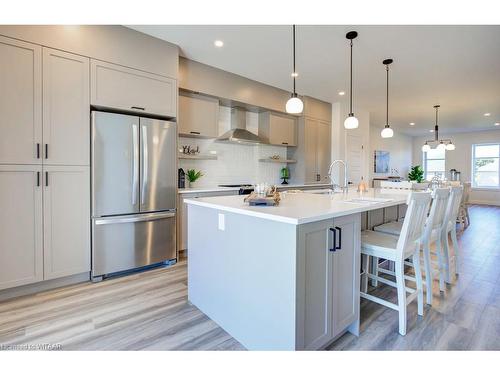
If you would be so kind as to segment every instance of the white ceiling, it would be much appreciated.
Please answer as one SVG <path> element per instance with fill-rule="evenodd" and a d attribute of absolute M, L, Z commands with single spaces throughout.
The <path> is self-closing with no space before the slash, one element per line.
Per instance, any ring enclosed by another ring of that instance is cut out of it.
<path fill-rule="evenodd" d="M 296 31 L 297 39 L 297 92 L 331 102 L 348 100 L 349 49 L 345 35 L 347 31 L 356 30 L 360 34 L 354 41 L 354 109 L 363 108 L 370 112 L 371 124 L 382 127 L 385 122 L 385 72 L 382 60 L 393 57 L 394 61 L 390 68 L 390 124 L 397 130 L 412 135 L 426 134 L 434 125 L 434 104 L 441 104 L 440 119 L 440 131 L 447 133 L 486 129 L 500 129 L 492 125 L 500 120 L 500 26 L 298 26 Z M 129 27 L 179 45 L 182 56 L 286 90 L 291 90 L 291 26 L 241 26 L 138 25 Z M 223 48 L 216 48 L 213 43 L 217 38 L 224 42 Z M 338 95 L 338 91 L 346 91 L 344 98 Z M 490 118 L 482 115 L 487 112 L 491 113 Z M 410 126 L 409 122 L 416 122 L 415 126 Z"/>

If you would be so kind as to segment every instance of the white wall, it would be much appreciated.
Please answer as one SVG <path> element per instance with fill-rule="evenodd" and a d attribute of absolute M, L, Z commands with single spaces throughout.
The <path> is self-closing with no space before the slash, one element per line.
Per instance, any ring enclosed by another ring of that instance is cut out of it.
<path fill-rule="evenodd" d="M 184 145 L 199 146 L 201 154 L 207 154 L 211 151 L 217 151 L 218 160 L 193 160 L 179 159 L 179 168 L 201 170 L 204 176 L 197 181 L 197 187 L 212 187 L 221 184 L 255 183 L 266 182 L 270 184 L 280 184 L 280 170 L 286 164 L 258 162 L 260 158 L 265 158 L 277 154 L 286 160 L 286 147 L 282 146 L 258 145 L 245 145 L 217 142 L 213 139 L 199 139 L 180 136 L 178 145 L 180 149 Z M 230 108 L 221 105 L 219 115 L 219 136 L 230 129 Z M 247 112 L 247 130 L 258 134 L 258 113 Z"/>
<path fill-rule="evenodd" d="M 413 138 L 397 131 L 394 132 L 394 136 L 391 138 L 382 138 L 380 134 L 382 128 L 371 126 L 370 131 L 369 174 L 371 180 L 375 177 L 386 177 L 392 175 L 391 169 L 397 169 L 401 177 L 406 178 L 412 164 L 413 146 Z M 374 172 L 374 151 L 386 151 L 390 152 L 390 168 L 389 173 L 383 174 Z"/>
<path fill-rule="evenodd" d="M 445 167 L 447 171 L 453 168 L 461 172 L 461 181 L 466 182 L 471 181 L 472 157 L 472 145 L 482 143 L 500 143 L 500 129 L 498 130 L 485 131 L 479 132 L 461 133 L 443 136 L 445 138 L 451 138 L 456 146 L 456 150 L 446 152 L 446 156 Z M 485 204 L 500 205 L 500 190 L 480 190 L 476 189 L 471 192 L 470 199 L 471 203 Z M 417 164 L 422 165 L 422 153 L 421 148 L 423 144 L 428 137 L 415 137 L 413 140 L 413 164 Z"/>

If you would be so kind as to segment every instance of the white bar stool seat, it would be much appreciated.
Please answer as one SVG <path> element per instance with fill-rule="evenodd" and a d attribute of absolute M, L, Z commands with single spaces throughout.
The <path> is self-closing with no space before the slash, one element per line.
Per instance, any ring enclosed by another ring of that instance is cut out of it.
<path fill-rule="evenodd" d="M 423 287 L 419 256 L 420 243 L 431 198 L 431 194 L 426 192 L 412 192 L 408 197 L 408 208 L 399 237 L 374 231 L 362 231 L 361 236 L 362 271 L 362 284 L 361 297 L 398 311 L 399 321 L 399 331 L 400 335 L 406 335 L 407 317 L 407 305 L 416 298 L 418 303 L 418 314 L 423 316 Z M 394 261 L 396 282 L 369 273 L 368 260 L 369 256 L 377 258 L 384 258 Z M 368 278 L 375 279 L 379 282 L 397 288 L 397 304 L 367 293 Z M 405 283 L 405 261 L 408 257 L 412 259 L 415 272 L 416 289 L 408 288 Z"/>

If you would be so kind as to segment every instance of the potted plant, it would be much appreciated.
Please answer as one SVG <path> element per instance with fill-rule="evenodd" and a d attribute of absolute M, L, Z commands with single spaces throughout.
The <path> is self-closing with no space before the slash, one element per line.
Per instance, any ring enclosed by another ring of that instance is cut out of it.
<path fill-rule="evenodd" d="M 201 171 L 197 171 L 193 169 L 188 169 L 186 173 L 186 177 L 187 177 L 189 183 L 189 187 L 191 188 L 195 187 L 196 183 L 196 182 L 199 178 L 203 176 L 202 172 Z"/>
<path fill-rule="evenodd" d="M 408 174 L 408 180 L 413 182 L 422 183 L 424 180 L 424 172 L 421 166 L 419 165 L 415 165 L 417 166 L 413 166 Z"/>

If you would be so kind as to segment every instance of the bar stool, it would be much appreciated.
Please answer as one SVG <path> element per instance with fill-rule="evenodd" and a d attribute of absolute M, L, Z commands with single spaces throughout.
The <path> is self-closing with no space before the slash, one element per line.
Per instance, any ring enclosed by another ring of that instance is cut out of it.
<path fill-rule="evenodd" d="M 362 286 L 361 297 L 380 304 L 398 311 L 399 319 L 399 331 L 400 335 L 406 335 L 407 317 L 407 305 L 417 297 L 418 315 L 423 315 L 423 288 L 419 257 L 419 250 L 425 222 L 432 194 L 425 192 L 413 192 L 407 197 L 408 208 L 399 237 L 369 230 L 362 232 L 361 237 L 362 271 Z M 395 263 L 395 272 L 396 282 L 369 273 L 368 260 L 369 256 L 391 260 Z M 368 294 L 367 289 L 368 278 L 373 279 L 396 288 L 399 302 L 395 304 L 381 298 Z M 412 258 L 415 272 L 416 289 L 406 287 L 404 269 L 407 258 Z M 407 291 L 411 294 L 406 295 Z"/>
<path fill-rule="evenodd" d="M 426 298 L 426 303 L 432 306 L 432 282 L 436 275 L 439 274 L 439 285 L 441 291 L 445 291 L 445 262 L 441 245 L 442 231 L 446 223 L 445 219 L 446 211 L 450 197 L 450 188 L 438 188 L 433 191 L 431 208 L 426 220 L 421 242 L 423 250 L 425 274 Z M 403 223 L 401 222 L 391 222 L 374 227 L 374 231 L 380 232 L 393 235 L 400 235 Z M 430 245 L 435 242 L 436 243 L 435 252 L 438 258 L 437 273 L 434 270 L 431 255 Z M 377 276 L 379 272 L 391 275 L 394 273 L 377 267 L 374 272 Z M 414 281 L 410 275 L 405 278 Z M 405 264 L 409 265 L 407 261 Z"/>
<path fill-rule="evenodd" d="M 456 221 L 464 188 L 460 186 L 458 187 L 452 187 L 451 192 L 446 211 L 445 218 L 445 224 L 442 229 L 441 234 L 441 240 L 443 243 L 443 253 L 445 265 L 446 281 L 447 283 L 451 283 L 450 263 L 454 262 L 455 275 L 458 275 L 458 262 L 460 250 L 458 244 L 456 228 Z M 453 257 L 450 257 L 450 248 L 448 240 L 450 236 L 453 247 Z"/>

